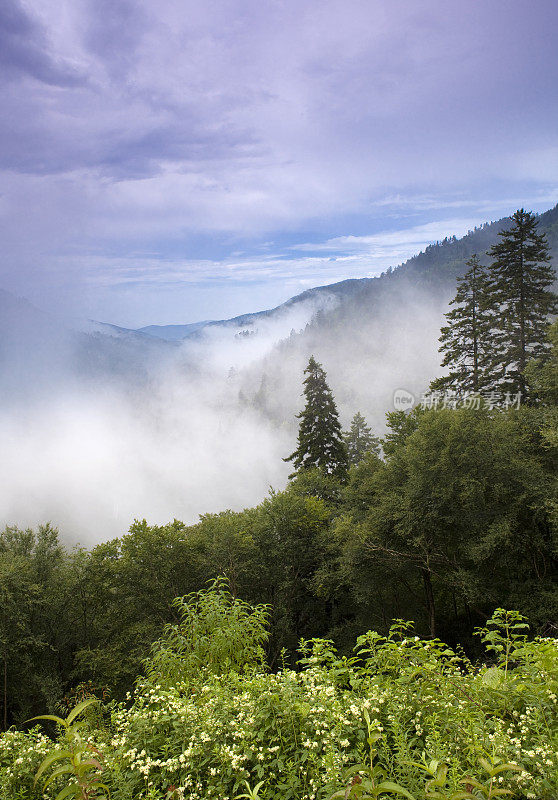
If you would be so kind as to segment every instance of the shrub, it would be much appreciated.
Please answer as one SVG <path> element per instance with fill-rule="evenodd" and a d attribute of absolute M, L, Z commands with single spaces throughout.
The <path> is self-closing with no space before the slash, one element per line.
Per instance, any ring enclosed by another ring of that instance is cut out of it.
<path fill-rule="evenodd" d="M 551 639 L 528 640 L 524 620 L 500 609 L 480 634 L 494 661 L 477 667 L 438 640 L 423 640 L 414 635 L 411 624 L 397 621 L 386 638 L 372 631 L 358 639 L 354 658 L 339 658 L 331 642 L 319 639 L 302 642 L 300 670 L 265 671 L 259 650 L 264 640 L 266 610 L 237 603 L 220 584 L 182 604 L 182 624 L 164 641 L 172 644 L 156 650 L 147 672 L 125 704 L 110 704 L 110 725 L 92 732 L 90 740 L 104 757 L 103 781 L 109 786 L 113 800 L 230 800 L 242 796 L 262 800 L 325 800 L 331 797 L 394 797 L 398 791 L 415 799 L 493 798 L 506 791 L 514 797 L 553 800 L 558 796 L 558 643 Z M 10 731 L 0 739 L 0 782 L 5 800 L 39 800 L 42 794 L 33 789 L 33 777 L 50 743 L 34 729 L 26 734 Z M 211 620 L 215 621 L 216 639 L 211 641 Z M 55 793 L 47 787 L 45 797 L 51 800 Z M 226 620 L 232 620 L 228 642 Z"/>

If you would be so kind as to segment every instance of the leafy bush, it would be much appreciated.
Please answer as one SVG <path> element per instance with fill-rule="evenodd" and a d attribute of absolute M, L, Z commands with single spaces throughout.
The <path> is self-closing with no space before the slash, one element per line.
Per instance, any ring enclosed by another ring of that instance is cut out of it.
<path fill-rule="evenodd" d="M 553 800 L 558 796 L 558 720 L 556 700 L 558 689 L 558 643 L 551 639 L 527 640 L 524 619 L 500 609 L 480 634 L 495 661 L 477 667 L 438 640 L 423 640 L 413 634 L 411 623 L 397 621 L 386 638 L 372 631 L 358 639 L 354 658 L 339 657 L 330 642 L 319 639 L 302 642 L 300 670 L 266 671 L 261 661 L 265 609 L 238 604 L 221 583 L 182 604 L 182 624 L 163 639 L 148 664 L 147 677 L 140 680 L 126 704 L 110 704 L 111 723 L 94 731 L 88 740 L 103 756 L 103 777 L 114 800 L 226 800 L 242 796 L 262 800 L 325 800 L 333 796 L 352 798 L 407 796 L 415 799 L 494 798 L 507 791 L 514 797 Z M 26 734 L 10 731 L 0 740 L 0 783 L 6 800 L 38 800 L 44 795 L 33 787 L 33 777 L 49 745 L 36 730 Z M 48 786 L 44 796 L 50 800 L 56 795 Z M 227 638 L 226 618 L 234 622 Z M 216 639 L 212 640 L 211 619 L 215 622 Z"/>
<path fill-rule="evenodd" d="M 44 758 L 57 746 L 41 731 L 37 728 L 24 732 L 12 729 L 0 735 L 0 797 L 4 800 L 39 800 L 44 795 L 34 783 L 36 773 Z"/>
<path fill-rule="evenodd" d="M 232 671 L 245 671 L 263 665 L 265 656 L 263 646 L 269 635 L 267 629 L 268 610 L 266 605 L 251 606 L 239 599 L 232 597 L 225 579 L 219 578 L 212 582 L 211 588 L 176 598 L 173 604 L 179 611 L 180 624 L 166 626 L 163 637 L 153 645 L 151 658 L 145 663 L 147 677 L 160 685 L 176 686 L 198 679 L 201 670 L 220 675 Z"/>

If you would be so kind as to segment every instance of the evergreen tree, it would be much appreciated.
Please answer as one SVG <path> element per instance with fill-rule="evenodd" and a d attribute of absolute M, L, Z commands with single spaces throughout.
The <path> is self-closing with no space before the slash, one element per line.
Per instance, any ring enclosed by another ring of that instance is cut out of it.
<path fill-rule="evenodd" d="M 430 387 L 432 391 L 454 390 L 459 394 L 467 392 L 477 392 L 492 387 L 493 383 L 489 368 L 493 355 L 494 348 L 492 327 L 493 321 L 490 281 L 486 270 L 475 253 L 467 263 L 469 269 L 457 282 L 457 292 L 450 305 L 456 306 L 445 315 L 449 324 L 441 328 L 440 351 L 445 353 L 441 366 L 450 368 L 449 375 L 434 380 Z"/>
<path fill-rule="evenodd" d="M 499 234 L 501 240 L 487 252 L 494 259 L 491 268 L 494 298 L 498 306 L 495 335 L 495 347 L 492 370 L 502 389 L 526 394 L 526 382 L 523 372 L 530 359 L 543 357 L 549 346 L 545 336 L 549 315 L 558 311 L 557 297 L 550 288 L 555 280 L 555 274 L 550 264 L 549 251 L 545 236 L 537 233 L 537 221 L 535 215 L 520 208 L 512 217 L 513 225 Z"/>
<path fill-rule="evenodd" d="M 367 424 L 365 419 L 358 411 L 352 419 L 350 429 L 343 434 L 343 439 L 347 452 L 348 461 L 349 465 L 356 465 L 360 463 L 367 452 L 371 451 L 379 456 L 380 448 L 380 443 L 378 438 L 373 435 L 371 429 Z"/>
<path fill-rule="evenodd" d="M 541 403 L 546 406 L 558 406 L 558 319 L 553 324 L 549 326 L 547 336 L 550 345 L 550 349 L 543 358 L 530 361 L 525 371 L 530 393 L 536 402 Z"/>
<path fill-rule="evenodd" d="M 342 437 L 337 408 L 331 391 L 326 381 L 326 374 L 322 367 L 312 356 L 304 373 L 307 377 L 304 381 L 305 409 L 296 416 L 300 420 L 297 449 L 284 461 L 293 461 L 295 468 L 294 475 L 303 470 L 318 468 L 327 474 L 332 474 L 342 477 L 346 474 L 348 464 L 347 453 Z"/>

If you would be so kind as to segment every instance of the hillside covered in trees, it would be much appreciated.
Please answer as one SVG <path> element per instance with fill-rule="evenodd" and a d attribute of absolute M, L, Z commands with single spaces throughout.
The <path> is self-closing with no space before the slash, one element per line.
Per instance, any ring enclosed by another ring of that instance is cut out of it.
<path fill-rule="evenodd" d="M 358 409 L 344 431 L 324 365 L 312 356 L 305 367 L 296 449 L 283 455 L 293 468 L 287 487 L 246 510 L 202 515 L 196 524 L 135 522 L 127 534 L 87 549 L 64 547 L 50 523 L 33 530 L 10 526 L 0 535 L 0 673 L 1 691 L 0 786 L 6 799 L 114 797 L 118 800 L 247 797 L 253 800 L 388 797 L 490 800 L 503 791 L 516 797 L 552 800 L 558 790 L 556 694 L 558 690 L 558 321 L 548 245 L 534 218 L 521 209 L 501 231 L 479 280 L 479 261 L 470 253 L 439 340 L 446 369 L 412 410 L 388 411 L 386 433 L 380 439 Z M 47 737 L 30 718 L 47 710 Z M 45 791 L 41 784 L 58 764 Z"/>
<path fill-rule="evenodd" d="M 450 237 L 432 245 L 400 266 L 388 270 L 379 277 L 349 281 L 312 290 L 307 294 L 334 292 L 335 302 L 314 314 L 309 323 L 275 345 L 271 351 L 237 372 L 230 384 L 240 392 L 241 401 L 260 410 L 276 424 L 285 425 L 285 419 L 293 419 L 297 409 L 296 393 L 285 394 L 284 387 L 295 385 L 311 354 L 325 366 L 342 417 L 347 423 L 357 408 L 376 428 L 383 429 L 385 411 L 391 407 L 395 389 L 406 388 L 418 397 L 439 374 L 440 360 L 437 349 L 437 337 L 450 301 L 456 290 L 456 281 L 467 272 L 469 260 L 475 255 L 484 266 L 490 262 L 489 250 L 498 243 L 499 233 L 510 226 L 510 217 L 480 226 L 462 238 Z M 556 271 L 558 264 L 558 205 L 536 217 L 538 233 L 547 241 L 551 267 Z M 248 329 L 260 336 L 257 320 Z"/>

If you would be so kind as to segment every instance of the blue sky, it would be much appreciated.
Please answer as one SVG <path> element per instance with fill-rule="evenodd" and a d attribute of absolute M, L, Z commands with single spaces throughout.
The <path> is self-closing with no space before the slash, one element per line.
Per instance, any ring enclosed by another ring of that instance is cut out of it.
<path fill-rule="evenodd" d="M 0 286 L 50 309 L 130 326 L 220 318 L 277 304 L 310 286 L 381 273 L 434 241 L 522 207 L 540 212 L 558 202 L 558 5 L 555 0 L 488 0 L 464 3 L 451 0 L 201 0 L 195 2 L 172 0 L 4 0 L 0 13 L 0 232 L 2 239 Z"/>

